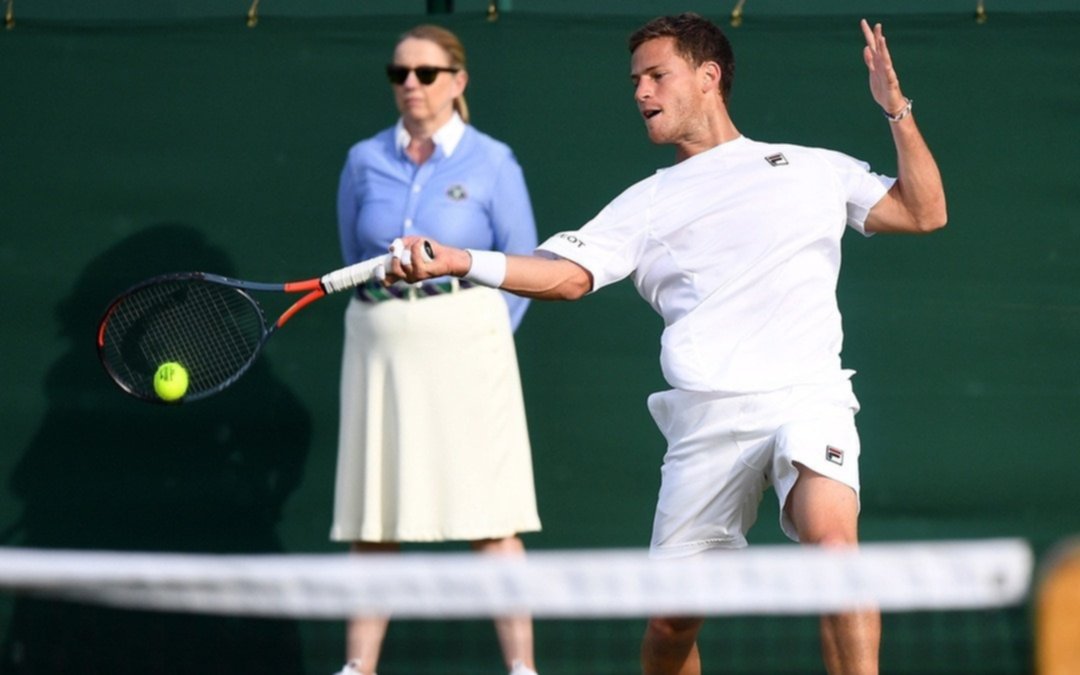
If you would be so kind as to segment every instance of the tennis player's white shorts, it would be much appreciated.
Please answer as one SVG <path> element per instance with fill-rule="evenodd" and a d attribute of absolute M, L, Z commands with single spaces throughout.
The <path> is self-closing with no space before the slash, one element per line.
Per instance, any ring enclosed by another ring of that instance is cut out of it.
<path fill-rule="evenodd" d="M 797 532 L 782 508 L 799 475 L 796 463 L 851 487 L 859 498 L 858 458 L 861 446 L 853 417 L 859 406 L 847 379 L 826 385 L 802 385 L 766 393 L 734 396 L 676 390 L 653 393 L 648 400 L 649 410 L 668 444 L 662 467 L 662 476 L 649 555 L 655 558 L 683 557 L 714 548 L 741 548 L 747 545 L 746 535 L 755 521 L 764 491 L 772 484 L 779 499 L 781 528 L 788 537 L 798 542 Z"/>

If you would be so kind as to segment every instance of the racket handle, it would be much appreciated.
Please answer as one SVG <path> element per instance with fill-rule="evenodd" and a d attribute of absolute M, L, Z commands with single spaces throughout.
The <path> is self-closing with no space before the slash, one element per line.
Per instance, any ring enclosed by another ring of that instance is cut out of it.
<path fill-rule="evenodd" d="M 376 277 L 376 270 L 381 267 L 385 270 L 391 263 L 392 258 L 390 254 L 385 254 L 380 256 L 362 261 L 341 269 L 326 274 L 320 280 L 322 286 L 327 294 L 354 288 Z"/>
<path fill-rule="evenodd" d="M 403 240 L 397 238 L 391 244 L 390 250 L 392 255 L 400 255 L 403 265 L 408 265 L 411 261 L 411 249 L 406 249 Z M 421 252 L 422 259 L 430 263 L 434 258 L 434 252 L 430 240 L 423 240 L 423 244 Z"/>
<path fill-rule="evenodd" d="M 319 281 L 327 294 L 352 289 L 369 281 L 374 278 L 385 276 L 385 271 L 391 264 L 393 257 L 392 253 L 368 259 L 324 275 Z M 403 265 L 409 264 L 411 257 L 411 252 L 406 249 L 399 254 Z M 380 267 L 383 271 L 381 276 L 378 271 Z"/>

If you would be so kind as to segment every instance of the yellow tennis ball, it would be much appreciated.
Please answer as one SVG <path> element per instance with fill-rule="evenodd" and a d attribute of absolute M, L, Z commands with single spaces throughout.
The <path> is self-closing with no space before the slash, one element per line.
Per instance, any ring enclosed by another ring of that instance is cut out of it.
<path fill-rule="evenodd" d="M 178 362 L 165 362 L 158 367 L 154 377 L 154 390 L 161 399 L 168 402 L 176 401 L 184 396 L 189 386 L 189 378 L 187 370 Z"/>

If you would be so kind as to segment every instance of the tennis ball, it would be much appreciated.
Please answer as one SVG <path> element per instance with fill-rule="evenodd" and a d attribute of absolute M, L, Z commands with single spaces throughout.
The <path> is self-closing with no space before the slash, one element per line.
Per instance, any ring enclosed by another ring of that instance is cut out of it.
<path fill-rule="evenodd" d="M 165 362 L 158 367 L 154 377 L 154 389 L 157 395 L 163 400 L 169 402 L 177 401 L 185 395 L 189 384 L 189 377 L 186 369 L 179 362 Z"/>

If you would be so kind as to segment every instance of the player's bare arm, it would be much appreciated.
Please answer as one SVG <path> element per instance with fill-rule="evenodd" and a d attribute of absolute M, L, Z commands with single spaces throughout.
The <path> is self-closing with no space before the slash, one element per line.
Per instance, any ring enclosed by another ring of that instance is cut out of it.
<path fill-rule="evenodd" d="M 897 151 L 897 181 L 882 200 L 871 210 L 865 223 L 867 231 L 920 233 L 933 231 L 944 226 L 948 218 L 943 185 L 939 169 L 915 122 L 908 99 L 903 95 L 891 58 L 881 24 L 875 24 L 872 28 L 864 18 L 860 24 L 866 43 L 862 53 L 868 70 L 870 90 L 875 101 L 884 112 L 896 119 L 888 121 Z"/>
<path fill-rule="evenodd" d="M 521 296 L 544 300 L 578 300 L 592 289 L 592 276 L 582 267 L 566 259 L 536 256 L 507 255 L 506 260 L 506 275 L 499 288 Z M 403 238 L 404 245 L 410 252 L 410 263 L 403 265 L 400 259 L 395 259 L 391 269 L 387 271 L 387 281 L 405 280 L 411 283 L 447 275 L 462 277 L 467 275 L 473 263 L 471 255 L 467 250 L 443 245 L 433 240 L 412 236 Z M 432 256 L 424 252 L 424 241 L 430 245 Z"/>

